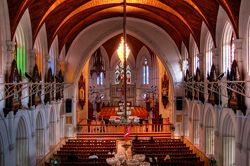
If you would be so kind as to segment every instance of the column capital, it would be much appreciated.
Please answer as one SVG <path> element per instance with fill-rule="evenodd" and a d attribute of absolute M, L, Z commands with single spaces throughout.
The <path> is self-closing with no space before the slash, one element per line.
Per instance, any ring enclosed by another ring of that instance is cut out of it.
<path fill-rule="evenodd" d="M 242 39 L 237 39 L 233 40 L 234 45 L 235 43 L 235 48 L 238 49 L 242 49 L 242 45 L 243 41 Z"/>
<path fill-rule="evenodd" d="M 242 144 L 240 143 L 236 143 L 236 147 L 241 151 L 242 147 Z"/>
<path fill-rule="evenodd" d="M 29 50 L 30 54 L 30 58 L 35 58 L 36 54 L 36 50 L 32 49 Z"/>
<path fill-rule="evenodd" d="M 213 56 L 219 56 L 219 48 L 212 48 L 211 50 L 213 54 Z"/>
<path fill-rule="evenodd" d="M 9 151 L 12 151 L 14 149 L 15 145 L 13 144 L 9 144 Z"/>
<path fill-rule="evenodd" d="M 199 123 L 199 125 L 202 129 L 203 128 L 203 124 L 201 123 Z"/>
<path fill-rule="evenodd" d="M 7 51 L 12 51 L 14 54 L 15 48 L 16 43 L 13 41 L 6 41 Z"/>
<path fill-rule="evenodd" d="M 219 131 L 214 131 L 214 133 L 218 138 L 219 134 Z"/>
<path fill-rule="evenodd" d="M 183 67 L 183 64 L 184 60 L 180 60 L 178 61 L 179 63 L 182 71 Z"/>
<path fill-rule="evenodd" d="M 201 60 L 199 61 L 203 60 L 204 56 L 204 54 L 203 53 L 199 53 L 198 55 L 197 53 L 197 57 Z"/>
<path fill-rule="evenodd" d="M 46 54 L 45 56 L 45 60 L 48 61 L 50 58 L 51 57 L 50 54 Z"/>
<path fill-rule="evenodd" d="M 187 58 L 186 61 L 187 59 L 189 66 L 191 64 L 192 60 L 191 58 Z"/>

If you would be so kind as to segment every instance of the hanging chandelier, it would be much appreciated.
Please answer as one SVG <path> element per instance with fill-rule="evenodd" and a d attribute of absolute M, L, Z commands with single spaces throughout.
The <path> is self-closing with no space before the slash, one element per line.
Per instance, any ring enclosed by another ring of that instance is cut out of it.
<path fill-rule="evenodd" d="M 126 53 L 125 57 L 126 59 L 126 61 L 130 53 L 130 50 L 126 42 L 124 45 L 124 39 L 125 38 L 121 37 L 121 41 L 117 50 L 117 53 L 119 57 L 123 64 L 124 62 L 124 49 Z M 124 48 L 125 45 L 125 50 Z"/>
<path fill-rule="evenodd" d="M 112 124 L 115 124 L 124 126 L 124 131 L 125 143 L 121 146 L 125 149 L 125 153 L 117 154 L 113 157 L 111 158 L 107 158 L 106 161 L 109 165 L 115 166 L 117 164 L 118 160 L 120 161 L 120 165 L 125 166 L 138 166 L 140 163 L 140 166 L 150 166 L 150 162 L 142 162 L 145 160 L 146 156 L 143 154 L 137 154 L 133 156 L 133 159 L 129 159 L 128 156 L 127 151 L 131 146 L 132 145 L 128 142 L 128 138 L 130 133 L 130 125 L 139 123 L 139 118 L 134 118 L 130 117 L 131 113 L 130 107 L 130 103 L 127 103 L 127 98 L 126 91 L 127 81 L 124 81 L 124 94 L 123 99 L 124 97 L 124 103 L 119 104 L 120 108 L 116 108 L 117 113 L 120 117 L 117 119 L 109 119 Z M 126 68 L 127 64 L 127 59 L 130 52 L 130 50 L 128 46 L 127 45 L 126 22 L 126 0 L 124 0 L 123 7 L 124 12 L 123 23 L 123 37 L 121 38 L 121 42 L 117 50 L 117 53 L 119 57 L 123 64 L 124 72 L 124 80 L 127 80 Z"/>

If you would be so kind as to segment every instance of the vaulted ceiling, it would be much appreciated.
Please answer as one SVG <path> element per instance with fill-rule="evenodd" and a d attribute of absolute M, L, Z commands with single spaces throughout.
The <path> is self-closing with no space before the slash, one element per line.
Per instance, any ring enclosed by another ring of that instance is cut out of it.
<path fill-rule="evenodd" d="M 13 39 L 13 37 L 19 22 L 26 9 L 29 9 L 32 29 L 33 42 L 45 22 L 48 42 L 48 47 L 50 47 L 55 37 L 58 35 L 59 46 L 60 52 L 64 45 L 67 51 L 78 34 L 84 29 L 94 23 L 109 18 L 123 16 L 123 10 L 122 6 L 123 0 L 7 0 L 9 9 L 10 17 L 11 34 Z M 219 5 L 226 11 L 231 21 L 237 37 L 238 37 L 238 20 L 239 16 L 240 0 L 127 0 L 127 17 L 137 18 L 148 21 L 160 27 L 170 35 L 180 50 L 182 41 L 188 49 L 189 45 L 189 40 L 190 34 L 192 34 L 199 47 L 202 22 L 204 21 L 210 31 L 215 42 L 215 36 L 216 22 L 218 13 Z M 107 50 L 109 55 L 114 53 L 114 48 L 110 47 L 108 43 L 118 40 L 119 35 L 109 40 L 104 46 Z M 136 44 L 138 50 L 134 50 L 135 54 L 144 44 L 138 40 L 130 36 L 129 40 L 134 43 L 138 41 L 140 42 Z"/>

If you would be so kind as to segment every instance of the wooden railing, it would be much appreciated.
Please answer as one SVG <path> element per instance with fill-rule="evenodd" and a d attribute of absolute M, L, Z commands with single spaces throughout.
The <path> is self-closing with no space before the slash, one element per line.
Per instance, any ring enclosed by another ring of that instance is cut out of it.
<path fill-rule="evenodd" d="M 121 126 L 113 124 L 80 124 L 82 125 L 77 125 L 78 133 L 80 134 L 101 133 L 99 134 L 114 133 L 124 133 L 124 126 Z M 135 125 L 131 125 L 130 128 L 130 133 L 169 133 L 171 132 L 170 127 L 171 129 L 171 124 L 137 124 Z"/>
<path fill-rule="evenodd" d="M 200 160 L 203 161 L 204 161 L 204 165 L 207 166 L 210 164 L 210 159 L 205 155 L 207 154 L 205 154 L 201 151 L 191 142 L 186 138 L 184 138 L 186 137 L 182 138 L 184 143 L 185 143 L 188 148 L 189 146 L 192 151 L 193 149 L 193 153 L 195 153 L 199 158 L 200 156 Z"/>

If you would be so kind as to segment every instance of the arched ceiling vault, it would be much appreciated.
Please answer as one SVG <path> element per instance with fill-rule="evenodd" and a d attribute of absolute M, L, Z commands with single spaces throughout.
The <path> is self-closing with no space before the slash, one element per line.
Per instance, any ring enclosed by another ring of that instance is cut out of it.
<path fill-rule="evenodd" d="M 42 26 L 45 22 L 47 34 L 48 44 L 49 49 L 56 35 L 57 37 L 58 35 L 60 52 L 64 45 L 66 46 L 66 51 L 68 50 L 75 38 L 80 32 L 92 24 L 98 21 L 114 17 L 122 17 L 122 4 L 123 0 L 43 0 L 7 0 L 9 9 L 10 17 L 11 34 L 13 38 L 18 24 L 24 12 L 29 9 L 32 28 L 33 42 Z M 226 12 L 233 25 L 235 31 L 238 39 L 238 20 L 239 16 L 240 0 L 228 1 L 230 0 L 158 0 L 127 0 L 127 16 L 129 17 L 142 19 L 150 22 L 160 27 L 169 34 L 176 44 L 180 52 L 182 41 L 189 49 L 189 40 L 190 34 L 192 34 L 199 48 L 202 21 L 206 24 L 215 42 L 215 35 L 216 23 L 219 6 L 220 4 Z"/>

